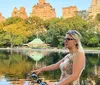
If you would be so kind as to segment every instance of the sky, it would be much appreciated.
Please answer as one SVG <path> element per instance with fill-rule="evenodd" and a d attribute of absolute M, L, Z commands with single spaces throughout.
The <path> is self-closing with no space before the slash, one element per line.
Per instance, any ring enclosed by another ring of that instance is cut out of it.
<path fill-rule="evenodd" d="M 0 12 L 2 13 L 2 17 L 3 16 L 6 18 L 11 17 L 11 14 L 15 6 L 18 10 L 20 7 L 25 7 L 27 15 L 29 16 L 32 11 L 32 7 L 38 3 L 38 0 L 0 0 Z M 91 5 L 92 0 L 46 0 L 47 3 L 51 3 L 49 4 L 55 9 L 56 15 L 57 17 L 61 17 L 62 15 L 62 8 L 64 7 L 73 6 L 77 6 L 78 10 L 88 10 L 88 9 Z"/>

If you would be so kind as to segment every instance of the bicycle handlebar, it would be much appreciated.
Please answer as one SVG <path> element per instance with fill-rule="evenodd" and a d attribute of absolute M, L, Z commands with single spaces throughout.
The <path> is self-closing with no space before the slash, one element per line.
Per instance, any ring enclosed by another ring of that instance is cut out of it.
<path fill-rule="evenodd" d="M 30 79 L 31 77 L 32 79 L 36 78 L 36 83 L 38 83 L 40 85 L 47 85 L 47 83 L 46 82 L 42 82 L 39 78 L 35 72 L 31 73 L 33 74 L 28 75 Z"/>

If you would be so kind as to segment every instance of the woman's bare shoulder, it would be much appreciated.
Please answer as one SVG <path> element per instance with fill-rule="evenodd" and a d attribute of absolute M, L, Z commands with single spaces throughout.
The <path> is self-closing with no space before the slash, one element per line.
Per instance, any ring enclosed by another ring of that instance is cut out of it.
<path fill-rule="evenodd" d="M 76 52 L 76 55 L 84 55 L 84 52 L 79 50 Z"/>
<path fill-rule="evenodd" d="M 85 55 L 84 52 L 80 51 L 77 51 L 75 57 L 76 55 L 76 58 L 80 57 L 78 58 L 82 57 L 81 58 L 83 57 L 84 59 Z"/>

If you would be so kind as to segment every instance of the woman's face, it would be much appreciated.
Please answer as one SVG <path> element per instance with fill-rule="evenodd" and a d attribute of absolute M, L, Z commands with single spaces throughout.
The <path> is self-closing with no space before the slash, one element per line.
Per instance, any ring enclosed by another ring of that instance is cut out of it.
<path fill-rule="evenodd" d="M 71 35 L 67 34 L 64 39 L 64 44 L 65 48 L 69 48 L 68 49 L 72 48 L 76 46 L 76 41 Z"/>

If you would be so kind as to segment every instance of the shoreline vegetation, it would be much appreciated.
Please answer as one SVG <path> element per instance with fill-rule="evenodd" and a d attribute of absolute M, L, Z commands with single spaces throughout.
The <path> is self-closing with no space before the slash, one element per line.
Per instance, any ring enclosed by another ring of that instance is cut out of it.
<path fill-rule="evenodd" d="M 16 52 L 20 51 L 18 52 L 23 51 L 30 51 L 28 50 L 37 51 L 41 51 L 54 52 L 62 52 L 67 53 L 68 51 L 68 50 L 61 48 L 63 49 L 51 48 L 30 48 L 20 47 L 16 47 L 14 48 L 0 48 L 0 52 L 2 50 L 7 50 L 11 51 L 9 50 L 14 51 L 18 51 Z M 86 54 L 87 53 L 100 54 L 100 49 L 99 48 L 97 49 L 93 48 L 95 49 L 91 48 L 84 48 Z"/>

